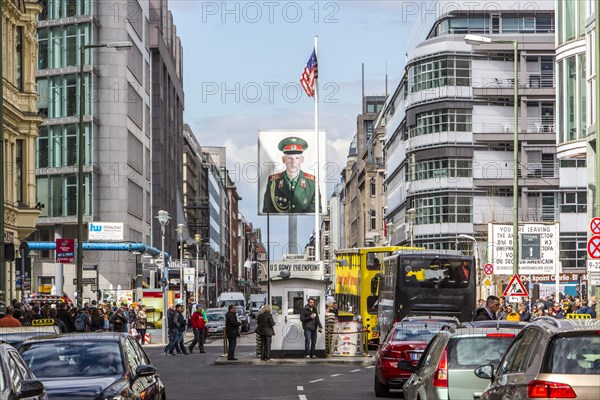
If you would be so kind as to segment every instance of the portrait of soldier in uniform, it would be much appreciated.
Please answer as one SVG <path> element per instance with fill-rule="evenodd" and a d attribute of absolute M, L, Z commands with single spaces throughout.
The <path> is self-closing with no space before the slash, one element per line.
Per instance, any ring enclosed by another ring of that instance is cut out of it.
<path fill-rule="evenodd" d="M 308 144 L 304 139 L 296 137 L 287 137 L 279 142 L 278 149 L 283 152 L 282 160 L 285 165 L 285 171 L 275 174 L 269 176 L 264 196 L 263 209 L 263 213 L 282 213 L 286 214 L 305 213 L 315 213 L 315 196 L 316 186 L 315 176 L 302 171 L 301 167 L 304 160 L 303 152 L 308 148 Z"/>

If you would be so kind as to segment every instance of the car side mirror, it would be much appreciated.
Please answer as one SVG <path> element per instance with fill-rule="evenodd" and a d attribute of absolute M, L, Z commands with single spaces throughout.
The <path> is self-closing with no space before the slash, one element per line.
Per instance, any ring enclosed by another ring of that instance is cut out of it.
<path fill-rule="evenodd" d="M 154 366 L 150 365 L 139 365 L 136 369 L 135 374 L 134 381 L 141 377 L 146 377 L 155 375 L 157 370 Z"/>
<path fill-rule="evenodd" d="M 18 391 L 16 399 L 31 398 L 29 397 L 41 396 L 44 394 L 45 388 L 42 382 L 38 380 L 23 380 L 21 383 L 21 387 L 19 393 Z"/>
<path fill-rule="evenodd" d="M 417 368 L 416 366 L 412 364 L 412 362 L 406 360 L 402 360 L 398 362 L 398 368 L 404 370 L 412 372 L 414 372 L 418 369 Z"/>
<path fill-rule="evenodd" d="M 478 378 L 490 380 L 494 380 L 495 376 L 494 375 L 494 366 L 490 364 L 486 365 L 483 365 L 476 368 L 475 367 L 474 373 Z"/>

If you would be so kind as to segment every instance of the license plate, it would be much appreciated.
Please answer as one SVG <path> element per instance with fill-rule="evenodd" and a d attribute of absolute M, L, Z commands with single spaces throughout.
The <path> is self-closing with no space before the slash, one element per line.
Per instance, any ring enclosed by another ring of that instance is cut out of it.
<path fill-rule="evenodd" d="M 209 332 L 217 332 L 217 329 L 215 328 L 209 328 Z"/>
<path fill-rule="evenodd" d="M 421 355 L 421 353 L 410 353 L 411 359 L 413 361 L 418 361 L 420 359 Z"/>

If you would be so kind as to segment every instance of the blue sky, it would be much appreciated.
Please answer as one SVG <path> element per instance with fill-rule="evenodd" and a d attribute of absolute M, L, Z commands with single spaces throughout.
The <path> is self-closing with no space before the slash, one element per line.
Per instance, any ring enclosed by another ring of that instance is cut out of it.
<path fill-rule="evenodd" d="M 257 162 L 257 133 L 259 129 L 314 129 L 314 102 L 300 91 L 299 77 L 313 49 L 314 35 L 319 37 L 320 127 L 328 132 L 327 161 L 335 164 L 340 172 L 344 165 L 349 145 L 356 131 L 356 117 L 361 111 L 361 63 L 365 62 L 365 94 L 385 94 L 386 66 L 389 78 L 389 92 L 393 91 L 403 72 L 406 51 L 417 43 L 417 39 L 427 33 L 430 25 L 413 23 L 422 19 L 415 12 L 424 2 L 390 1 L 260 1 L 256 2 L 172 0 L 168 3 L 184 49 L 185 121 L 190 125 L 202 146 L 226 146 L 228 167 L 242 198 L 239 209 L 253 225 L 261 228 L 266 242 L 266 217 L 257 215 L 257 185 L 244 175 L 246 165 Z M 287 217 L 271 217 L 271 242 L 287 242 Z M 314 217 L 298 217 L 298 241 L 303 247 L 314 228 Z M 280 259 L 282 250 L 274 248 L 272 258 Z"/>

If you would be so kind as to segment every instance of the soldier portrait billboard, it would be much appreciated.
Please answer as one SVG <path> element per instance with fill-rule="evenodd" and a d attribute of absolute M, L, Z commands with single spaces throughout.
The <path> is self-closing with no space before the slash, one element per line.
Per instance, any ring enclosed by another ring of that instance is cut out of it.
<path fill-rule="evenodd" d="M 262 215 L 303 214 L 314 214 L 316 203 L 316 195 L 319 195 L 319 212 L 326 208 L 323 206 L 326 174 L 325 163 L 326 143 L 324 130 L 319 132 L 319 145 L 314 130 L 259 130 L 259 159 L 258 214 Z M 320 186 L 316 181 L 316 166 L 320 165 Z M 318 147 L 320 156 L 316 154 Z"/>

